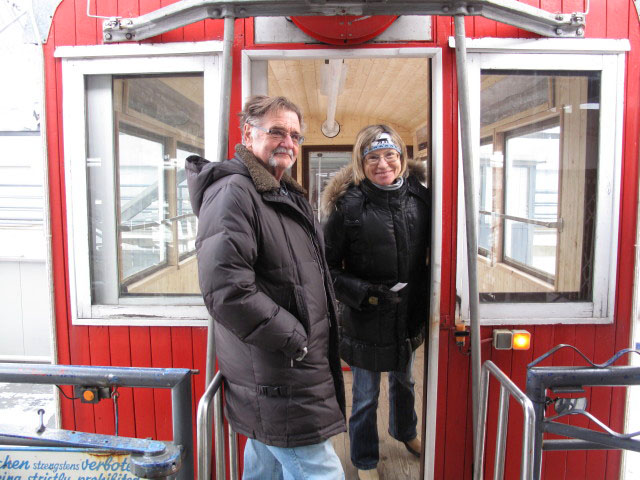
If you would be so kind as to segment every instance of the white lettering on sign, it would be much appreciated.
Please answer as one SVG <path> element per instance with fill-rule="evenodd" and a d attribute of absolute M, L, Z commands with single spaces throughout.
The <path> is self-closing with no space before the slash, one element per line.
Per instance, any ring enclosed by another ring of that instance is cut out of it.
<path fill-rule="evenodd" d="M 0 480 L 142 480 L 132 473 L 128 455 L 112 453 L 97 453 L 85 450 L 58 448 L 35 448 L 23 447 L 12 449 L 4 448 L 0 450 Z"/>

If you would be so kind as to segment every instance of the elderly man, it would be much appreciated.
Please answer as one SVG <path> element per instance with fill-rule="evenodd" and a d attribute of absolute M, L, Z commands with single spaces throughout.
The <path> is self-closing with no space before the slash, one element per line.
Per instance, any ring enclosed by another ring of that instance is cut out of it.
<path fill-rule="evenodd" d="M 200 286 L 206 306 L 216 322 L 215 337 L 219 368 L 225 378 L 226 415 L 234 430 L 249 437 L 245 450 L 243 479 L 344 479 L 344 472 L 328 438 L 345 431 L 345 411 L 344 388 L 338 354 L 337 323 L 333 288 L 325 258 L 321 234 L 303 190 L 285 171 L 294 163 L 303 138 L 301 134 L 302 115 L 298 107 L 284 97 L 255 96 L 249 100 L 241 114 L 242 145 L 236 145 L 234 158 L 221 163 L 212 163 L 193 155 L 186 160 L 190 198 L 200 222 L 196 241 Z"/>

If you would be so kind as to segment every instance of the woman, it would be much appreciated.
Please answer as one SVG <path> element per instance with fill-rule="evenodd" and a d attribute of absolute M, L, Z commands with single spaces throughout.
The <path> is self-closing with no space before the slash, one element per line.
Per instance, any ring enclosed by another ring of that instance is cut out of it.
<path fill-rule="evenodd" d="M 420 456 L 421 443 L 417 437 L 414 384 L 411 371 L 416 348 L 423 342 L 429 304 L 429 279 L 427 259 L 430 236 L 430 207 L 429 192 L 422 184 L 427 176 L 423 164 L 407 160 L 406 146 L 398 134 L 388 125 L 371 125 L 359 131 L 353 151 L 351 164 L 340 171 L 323 191 L 322 211 L 328 218 L 324 227 L 326 255 L 331 272 L 337 297 L 344 305 L 341 326 L 340 355 L 351 367 L 353 374 L 353 403 L 349 426 L 352 463 L 357 467 L 359 479 L 376 479 L 379 456 L 376 417 L 381 372 L 389 372 L 389 433 L 415 455 Z"/>

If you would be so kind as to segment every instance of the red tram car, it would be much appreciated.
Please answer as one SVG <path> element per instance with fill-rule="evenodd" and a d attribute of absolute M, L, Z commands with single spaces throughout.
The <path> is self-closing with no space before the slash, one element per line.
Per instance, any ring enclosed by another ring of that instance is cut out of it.
<path fill-rule="evenodd" d="M 469 131 L 459 115 L 462 88 L 457 81 L 456 44 L 452 2 L 423 2 L 424 8 L 440 9 L 437 13 L 406 15 L 417 7 L 410 2 L 342 2 L 267 2 L 236 2 L 235 21 L 222 19 L 229 11 L 216 11 L 216 2 L 151 0 L 89 1 L 60 0 L 44 43 L 49 193 L 57 358 L 59 364 L 152 367 L 185 367 L 200 370 L 193 387 L 194 406 L 205 390 L 208 315 L 199 295 L 194 250 L 196 223 L 186 193 L 184 158 L 194 152 L 213 160 L 230 153 L 240 139 L 237 115 L 249 94 L 288 95 L 306 114 L 306 141 L 293 171 L 315 208 L 325 182 L 346 162 L 358 129 L 374 122 L 390 123 L 403 137 L 413 157 L 427 163 L 433 203 L 432 310 L 419 378 L 424 452 L 419 464 L 385 478 L 471 479 L 473 459 L 472 370 L 468 346 L 455 345 L 471 315 L 467 265 L 477 265 L 481 359 L 495 362 L 523 390 L 527 364 L 559 343 L 574 345 L 595 362 L 604 362 L 621 349 L 634 345 L 638 276 L 635 272 L 638 205 L 640 28 L 638 5 L 631 0 L 544 0 L 459 2 L 465 10 Z M 120 389 L 119 417 L 120 435 L 166 440 L 171 438 L 169 393 L 165 391 Z M 545 452 L 542 479 L 622 479 L 620 451 Z M 112 434 L 115 420 L 111 404 L 77 404 L 62 398 L 62 428 Z M 477 259 L 468 260 L 463 193 L 462 134 L 468 135 L 475 181 Z M 587 393 L 591 412 L 617 431 L 624 431 L 626 396 L 623 389 L 593 387 Z M 505 466 L 505 478 L 519 478 L 521 414 L 513 408 Z M 529 350 L 495 349 L 493 330 L 527 330 L 532 338 Z M 534 18 L 583 23 L 583 29 L 560 26 L 543 35 Z M 555 365 L 584 365 L 578 354 L 563 350 L 549 362 Z M 315 18 L 292 7 L 299 4 L 333 10 L 338 15 Z M 507 3 L 513 15 L 481 16 L 499 3 Z M 488 424 L 495 425 L 497 394 L 490 394 Z M 382 16 L 357 14 L 350 4 L 367 5 Z M 230 67 L 231 96 L 220 94 Z M 486 458 L 492 458 L 495 433 L 489 434 Z M 224 38 L 225 21 L 234 27 L 233 38 Z M 588 426 L 588 420 L 572 419 L 571 424 Z M 485 476 L 493 474 L 492 462 L 487 461 Z M 269 15 L 249 15 L 262 7 Z"/>

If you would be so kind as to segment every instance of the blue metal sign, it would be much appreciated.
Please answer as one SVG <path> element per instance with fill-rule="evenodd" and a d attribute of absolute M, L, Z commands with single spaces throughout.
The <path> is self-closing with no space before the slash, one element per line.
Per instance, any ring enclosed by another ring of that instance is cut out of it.
<path fill-rule="evenodd" d="M 0 480 L 137 480 L 141 478 L 132 473 L 130 456 L 120 453 L 95 450 L 51 447 L 13 447 L 0 449 Z"/>

